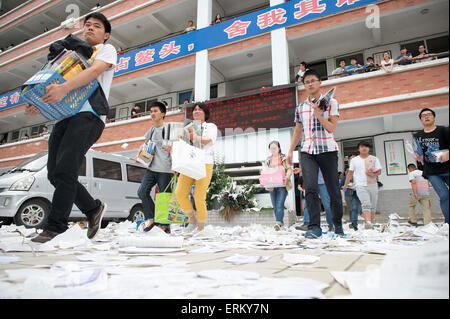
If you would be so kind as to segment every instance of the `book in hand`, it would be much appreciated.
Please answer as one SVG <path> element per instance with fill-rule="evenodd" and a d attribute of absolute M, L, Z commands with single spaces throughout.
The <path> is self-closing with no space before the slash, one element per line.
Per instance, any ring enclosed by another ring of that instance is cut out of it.
<path fill-rule="evenodd" d="M 196 135 L 201 136 L 201 122 L 199 121 L 187 119 L 184 123 L 184 127 L 185 132 L 189 134 L 189 130 L 192 129 Z"/>
<path fill-rule="evenodd" d="M 184 139 L 186 142 L 191 144 L 195 146 L 195 147 L 202 148 L 202 144 L 199 142 L 191 141 L 190 138 L 190 130 L 192 130 L 196 136 L 201 136 L 202 134 L 201 122 L 199 121 L 187 119 L 188 120 L 185 120 L 183 129 L 184 131 Z"/>
<path fill-rule="evenodd" d="M 431 155 L 427 158 L 433 163 L 438 163 L 440 162 L 440 158 L 443 153 L 450 151 L 447 149 L 443 149 L 441 150 L 431 151 L 430 154 Z"/>
<path fill-rule="evenodd" d="M 154 142 L 150 142 L 143 144 L 143 145 L 139 151 L 136 160 L 140 163 L 145 166 L 149 166 L 151 163 L 153 159 L 155 151 L 156 145 Z"/>
<path fill-rule="evenodd" d="M 163 131 L 163 140 L 167 142 L 171 142 L 176 141 L 183 137 L 184 133 L 184 123 L 178 122 L 167 122 L 169 123 L 165 123 L 165 128 Z M 168 144 L 170 143 L 165 143 Z"/>
<path fill-rule="evenodd" d="M 319 99 L 318 103 L 318 107 L 324 112 L 328 110 L 330 106 L 330 102 L 333 97 L 336 90 L 336 87 L 333 87 L 324 95 Z M 316 104 L 317 100 L 318 99 L 313 98 L 311 101 Z"/>
<path fill-rule="evenodd" d="M 421 147 L 417 139 L 415 138 L 414 138 L 412 143 L 408 141 L 405 141 L 406 147 L 405 147 L 407 151 L 415 156 L 416 158 L 419 157 L 423 156 L 423 152 Z M 423 164 L 423 161 L 420 162 Z"/>

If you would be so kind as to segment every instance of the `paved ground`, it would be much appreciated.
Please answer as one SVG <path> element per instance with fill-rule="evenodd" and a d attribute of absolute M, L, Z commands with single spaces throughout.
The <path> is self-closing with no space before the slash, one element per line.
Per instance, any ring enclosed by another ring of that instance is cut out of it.
<path fill-rule="evenodd" d="M 246 248 L 240 249 L 235 248 L 221 252 L 211 253 L 197 253 L 191 251 L 205 246 L 204 242 L 199 242 L 185 246 L 186 255 L 166 256 L 162 257 L 178 262 L 185 263 L 185 272 L 194 273 L 212 269 L 233 270 L 255 272 L 264 277 L 292 278 L 296 277 L 316 280 L 329 286 L 321 291 L 328 298 L 344 298 L 350 296 L 350 291 L 337 282 L 330 273 L 333 271 L 356 272 L 362 272 L 372 265 L 380 265 L 386 256 L 382 254 L 376 254 L 345 252 L 336 253 L 321 249 L 306 249 L 298 248 L 269 250 L 253 249 Z M 57 255 L 55 251 L 38 253 L 26 252 L 11 252 L 3 253 L 3 256 L 15 256 L 21 258 L 17 262 L 0 265 L 0 295 L 4 296 L 5 290 L 13 287 L 8 278 L 7 270 L 16 269 L 29 269 L 37 265 L 52 265 L 62 261 L 79 263 L 80 261 L 77 257 L 88 251 L 79 252 L 75 249 L 69 250 L 68 255 Z M 312 264 L 294 265 L 289 265 L 282 261 L 284 253 L 318 256 L 320 260 Z M 264 262 L 237 265 L 225 262 L 224 259 L 236 254 L 250 256 L 271 256 L 268 260 Z M 377 221 L 380 226 L 387 222 L 389 216 L 377 216 Z M 433 218 L 435 222 L 442 222 L 442 217 L 436 214 Z M 18 282 L 14 287 L 23 289 L 22 283 Z M 12 296 L 5 296 L 15 298 L 21 296 Z M 138 267 L 135 271 L 140 271 Z"/>

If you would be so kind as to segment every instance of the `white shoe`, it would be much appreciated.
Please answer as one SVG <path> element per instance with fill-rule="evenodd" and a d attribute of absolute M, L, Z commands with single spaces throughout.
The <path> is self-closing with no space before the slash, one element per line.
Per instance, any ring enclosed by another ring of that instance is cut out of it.
<path fill-rule="evenodd" d="M 275 224 L 274 226 L 274 230 L 276 231 L 280 231 L 281 227 L 279 224 Z"/>
<path fill-rule="evenodd" d="M 372 223 L 370 222 L 366 222 L 364 226 L 364 229 L 374 229 L 374 227 Z"/>
<path fill-rule="evenodd" d="M 190 234 L 192 233 L 197 229 L 198 225 L 196 224 L 189 223 L 189 224 L 183 231 L 183 233 Z"/>

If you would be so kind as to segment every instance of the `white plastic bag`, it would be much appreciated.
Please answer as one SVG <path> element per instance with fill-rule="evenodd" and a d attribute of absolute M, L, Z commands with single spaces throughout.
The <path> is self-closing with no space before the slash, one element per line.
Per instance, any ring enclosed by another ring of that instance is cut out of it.
<path fill-rule="evenodd" d="M 206 173 L 205 158 L 204 151 L 189 144 L 182 140 L 173 143 L 172 154 L 172 170 L 178 172 L 182 174 L 190 177 L 196 180 L 199 180 L 206 177 Z"/>

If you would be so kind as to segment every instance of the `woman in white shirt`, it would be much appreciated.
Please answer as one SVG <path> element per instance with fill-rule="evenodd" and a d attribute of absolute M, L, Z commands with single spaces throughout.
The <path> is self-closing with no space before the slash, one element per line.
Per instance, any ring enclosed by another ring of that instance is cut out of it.
<path fill-rule="evenodd" d="M 210 113 L 208 107 L 203 103 L 197 103 L 194 108 L 193 113 L 193 120 L 201 122 L 201 134 L 197 135 L 192 129 L 189 129 L 189 138 L 194 144 L 200 144 L 205 153 L 206 178 L 196 180 L 185 175 L 180 174 L 176 190 L 176 195 L 179 203 L 184 212 L 190 219 L 189 225 L 186 231 L 191 232 L 197 228 L 198 231 L 202 231 L 207 219 L 207 214 L 206 199 L 207 191 L 211 181 L 214 163 L 214 144 L 217 138 L 218 129 L 215 124 L 205 122 L 209 119 Z M 193 185 L 195 185 L 194 192 L 194 198 L 197 214 L 195 217 L 193 206 L 189 198 L 190 190 Z"/>
<path fill-rule="evenodd" d="M 381 65 L 384 70 L 388 73 L 392 72 L 394 65 L 394 61 L 390 56 L 389 52 L 384 52 L 383 60 L 381 61 Z"/>

